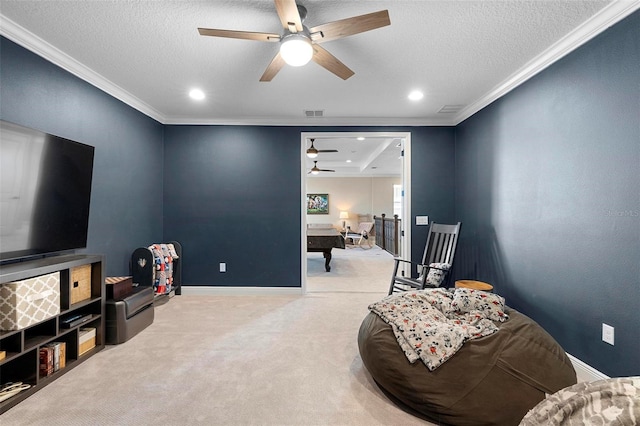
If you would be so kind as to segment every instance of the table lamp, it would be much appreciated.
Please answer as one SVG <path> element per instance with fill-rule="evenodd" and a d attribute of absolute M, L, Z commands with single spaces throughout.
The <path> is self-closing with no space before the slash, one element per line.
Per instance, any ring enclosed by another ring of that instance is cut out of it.
<path fill-rule="evenodd" d="M 349 218 L 348 213 L 348 211 L 341 211 L 340 214 L 339 218 L 342 219 L 343 219 L 342 224 L 343 230 L 346 230 L 346 225 L 345 227 L 346 222 L 345 220 Z"/>

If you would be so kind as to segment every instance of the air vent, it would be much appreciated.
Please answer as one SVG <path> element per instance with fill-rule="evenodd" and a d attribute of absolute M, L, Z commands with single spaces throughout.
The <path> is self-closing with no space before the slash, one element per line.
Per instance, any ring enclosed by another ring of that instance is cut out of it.
<path fill-rule="evenodd" d="M 304 110 L 304 113 L 306 117 L 311 117 L 309 118 L 318 117 L 323 117 L 324 113 L 324 110 Z"/>
<path fill-rule="evenodd" d="M 465 105 L 445 105 L 437 112 L 440 113 L 456 113 L 460 111 Z"/>

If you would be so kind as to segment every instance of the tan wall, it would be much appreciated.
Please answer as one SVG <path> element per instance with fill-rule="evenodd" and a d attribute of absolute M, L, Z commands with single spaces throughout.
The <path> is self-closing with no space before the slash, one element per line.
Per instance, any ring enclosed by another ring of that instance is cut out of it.
<path fill-rule="evenodd" d="M 388 216 L 393 216 L 393 184 L 401 184 L 401 177 L 387 177 L 373 178 L 369 177 L 335 178 L 314 177 L 306 179 L 306 193 L 325 193 L 329 195 L 329 215 L 307 215 L 307 223 L 329 223 L 338 228 L 342 228 L 342 222 L 339 218 L 340 211 L 347 210 L 350 216 L 347 225 L 355 226 L 358 221 L 358 214 L 380 215 L 385 212 Z"/>

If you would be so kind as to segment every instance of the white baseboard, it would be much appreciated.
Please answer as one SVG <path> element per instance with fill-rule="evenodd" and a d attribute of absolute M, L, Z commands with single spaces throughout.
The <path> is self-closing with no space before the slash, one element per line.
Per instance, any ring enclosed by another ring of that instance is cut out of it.
<path fill-rule="evenodd" d="M 299 287 L 237 287 L 215 286 L 181 286 L 182 294 L 187 295 L 214 295 L 218 296 L 223 295 L 303 295 L 303 290 Z"/>
<path fill-rule="evenodd" d="M 571 355 L 567 353 L 567 354 L 571 361 L 576 372 L 578 382 L 593 381 L 607 379 L 611 378 L 610 377 L 595 369 L 589 365 Z"/>

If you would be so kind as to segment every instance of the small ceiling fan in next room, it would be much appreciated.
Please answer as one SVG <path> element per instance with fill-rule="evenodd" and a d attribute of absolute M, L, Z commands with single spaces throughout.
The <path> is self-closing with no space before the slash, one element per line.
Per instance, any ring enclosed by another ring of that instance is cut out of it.
<path fill-rule="evenodd" d="M 310 138 L 311 146 L 306 150 L 306 154 L 308 158 L 315 158 L 317 157 L 319 153 L 337 153 L 338 151 L 339 150 L 333 149 L 323 149 L 319 150 L 314 147 L 314 143 L 315 139 L 314 138 Z"/>
<path fill-rule="evenodd" d="M 321 172 L 335 172 L 335 170 L 325 169 L 321 169 L 317 167 L 317 161 L 314 161 L 314 165 L 308 173 L 309 174 L 317 175 L 318 174 Z"/>
<path fill-rule="evenodd" d="M 282 34 L 203 28 L 198 28 L 200 35 L 280 43 L 280 49 L 260 78 L 261 83 L 271 81 L 284 65 L 301 66 L 312 60 L 345 81 L 355 73 L 320 45 L 326 42 L 361 33 L 390 25 L 390 18 L 387 10 L 375 12 L 322 24 L 309 28 L 303 24 L 307 15 L 307 10 L 304 6 L 296 4 L 295 0 L 274 0 L 276 11 L 283 28 Z"/>

